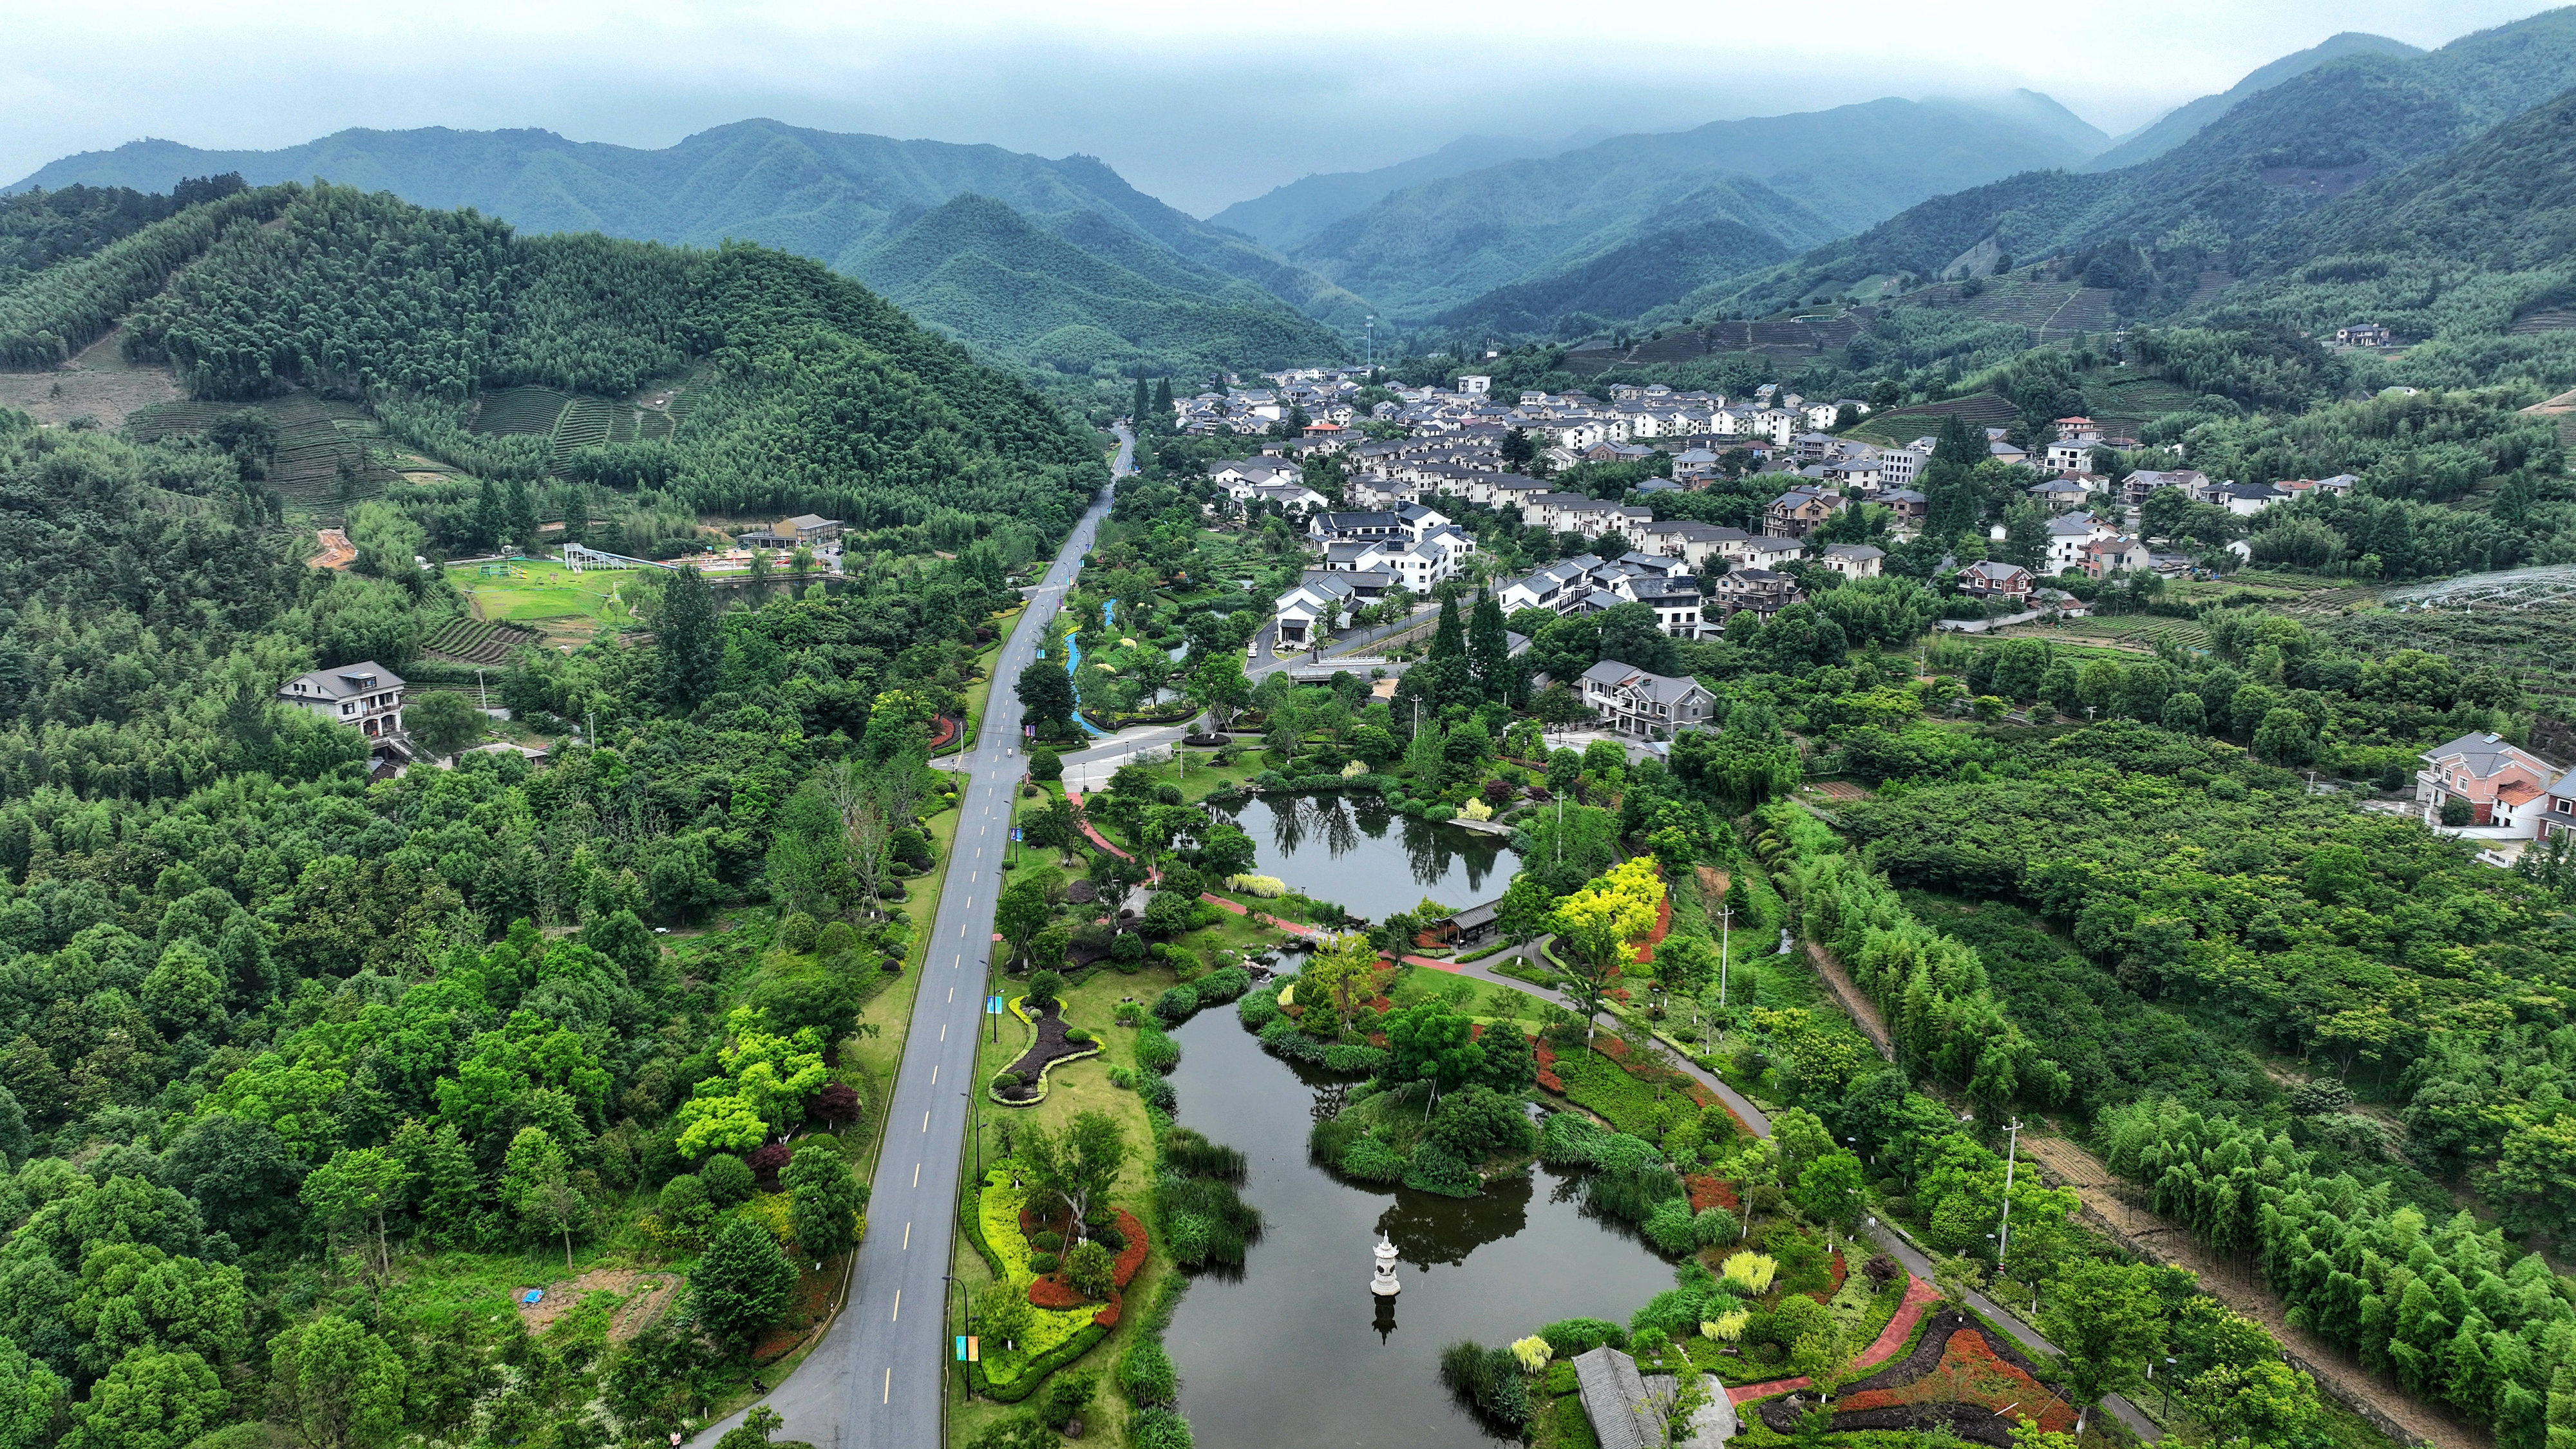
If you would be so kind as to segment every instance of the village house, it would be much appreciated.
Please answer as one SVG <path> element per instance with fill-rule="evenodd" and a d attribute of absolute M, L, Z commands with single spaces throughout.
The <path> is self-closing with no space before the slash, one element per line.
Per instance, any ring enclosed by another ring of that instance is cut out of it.
<path fill-rule="evenodd" d="M 1704 725 L 1713 709 L 1714 695 L 1694 679 L 1656 675 L 1615 660 L 1602 660 L 1580 676 L 1581 696 L 1612 732 L 1639 739 L 1668 738 L 1682 728 Z"/>
<path fill-rule="evenodd" d="M 1308 647 L 1339 626 L 1358 603 L 1358 588 L 1338 575 L 1310 578 L 1277 598 L 1274 609 L 1278 646 L 1283 649 Z"/>
<path fill-rule="evenodd" d="M 1743 542 L 1748 536 L 1741 530 L 1689 520 L 1661 520 L 1642 525 L 1631 533 L 1640 550 L 1683 559 L 1695 572 L 1704 566 L 1711 556 L 1722 556 L 1725 544 Z"/>
<path fill-rule="evenodd" d="M 2390 328 L 2381 324 L 2367 323 L 2341 327 L 2336 332 L 2337 345 L 2356 347 L 2387 347 L 2393 345 L 2394 339 Z"/>
<path fill-rule="evenodd" d="M 1839 495 L 1808 488 L 1794 488 L 1772 500 L 1765 510 L 1764 527 L 1777 537 L 1801 538 L 1842 508 L 1842 500 Z"/>
<path fill-rule="evenodd" d="M 2047 575 L 2056 576 L 2082 569 L 2086 559 L 2086 549 L 2093 541 L 2113 537 L 2118 531 L 2108 523 L 2089 513 L 2073 513 L 2049 519 L 2045 527 L 2047 542 L 2042 568 Z"/>
<path fill-rule="evenodd" d="M 2426 824 L 2438 824 L 2441 807 L 2455 800 L 2467 803 L 2471 812 L 2470 826 L 2513 830 L 2521 838 L 2538 838 L 2541 820 L 2549 816 L 2575 813 L 2557 811 L 2554 789 L 2568 786 L 2576 771 L 2564 772 L 2493 733 L 2467 734 L 2421 754 L 2426 767 L 2417 773 L 2417 796 Z"/>
<path fill-rule="evenodd" d="M 371 660 L 339 668 L 313 671 L 289 680 L 277 692 L 277 699 L 355 729 L 372 741 L 382 741 L 408 757 L 409 751 L 401 712 L 407 681 Z"/>
<path fill-rule="evenodd" d="M 1881 575 L 1884 552 L 1875 546 L 1863 544 L 1831 544 L 1825 546 L 1818 555 L 1818 562 L 1849 579 L 1875 578 Z"/>
<path fill-rule="evenodd" d="M 1732 618 L 1735 613 L 1748 610 L 1765 621 L 1780 609 L 1803 600 L 1804 596 L 1790 575 L 1759 567 L 1738 567 L 1712 581 L 1706 613 L 1718 618 Z"/>
<path fill-rule="evenodd" d="M 2080 570 L 2091 578 L 2102 579 L 2123 571 L 2146 570 L 2152 567 L 2152 556 L 2143 541 L 2130 537 L 2114 536 L 2089 541 L 2084 547 Z"/>
<path fill-rule="evenodd" d="M 2029 570 L 2018 565 L 1997 561 L 1987 561 L 1970 565 L 1958 571 L 1957 577 L 1962 593 L 1981 599 L 2002 599 L 2018 605 L 2026 602 L 2035 586 L 2035 579 Z"/>

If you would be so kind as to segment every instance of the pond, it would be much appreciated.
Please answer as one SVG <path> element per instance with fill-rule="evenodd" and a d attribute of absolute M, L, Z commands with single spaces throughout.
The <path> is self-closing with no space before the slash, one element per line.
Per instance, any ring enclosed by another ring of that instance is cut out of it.
<path fill-rule="evenodd" d="M 1456 910 L 1500 896 L 1519 866 L 1519 857 L 1496 838 L 1395 813 L 1373 794 L 1261 795 L 1231 817 L 1256 843 L 1257 873 L 1277 876 L 1293 888 L 1373 921 L 1413 907 L 1426 895 Z"/>
<path fill-rule="evenodd" d="M 1573 1179 L 1536 1166 L 1529 1180 L 1492 1187 L 1472 1201 L 1343 1182 L 1310 1162 L 1304 1145 L 1324 1074 L 1309 1074 L 1264 1051 L 1228 1009 L 1204 1012 L 1176 1032 L 1184 1057 L 1174 1076 L 1181 1122 L 1248 1153 L 1251 1168 L 1242 1194 L 1266 1219 L 1241 1271 L 1201 1273 L 1182 1300 L 1165 1340 L 1182 1376 L 1182 1407 L 1200 1444 L 1486 1449 L 1499 1440 L 1454 1401 L 1437 1379 L 1438 1352 L 1461 1337 L 1502 1345 L 1560 1317 L 1593 1316 L 1620 1321 L 1675 1281 L 1673 1267 L 1647 1249 L 1629 1228 L 1585 1213 Z M 1401 1291 L 1389 1310 L 1371 1295 L 1372 1248 L 1383 1230 L 1398 1248 Z"/>

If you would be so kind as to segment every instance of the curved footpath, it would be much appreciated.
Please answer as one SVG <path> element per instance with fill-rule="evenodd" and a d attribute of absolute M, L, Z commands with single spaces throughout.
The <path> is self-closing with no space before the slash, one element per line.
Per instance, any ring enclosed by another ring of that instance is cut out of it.
<path fill-rule="evenodd" d="M 956 837 L 885 1125 L 862 1241 L 844 1305 L 819 1343 L 789 1378 L 760 1400 L 784 1418 L 776 1437 L 836 1449 L 934 1449 L 942 1442 L 947 1335 L 944 1309 L 966 1128 L 994 914 L 1014 792 L 1025 763 L 1018 755 L 1021 710 L 1010 684 L 1030 660 L 1110 505 L 1105 489 L 1069 536 L 992 667 L 993 688 L 979 741 L 953 764 L 967 778 Z M 747 1408 L 701 1429 L 691 1443 L 708 1445 L 743 1421 Z M 1134 439 L 1122 430 L 1113 477 L 1132 471 Z"/>
<path fill-rule="evenodd" d="M 1480 980 L 1551 1002 L 1579 1013 L 1579 1008 L 1560 993 L 1492 971 L 1487 963 L 1519 956 L 1549 970 L 1533 954 L 1540 942 L 1533 941 L 1479 962 L 1460 964 L 1413 957 L 1415 963 Z M 1759 1137 L 1771 1136 L 1769 1117 L 1724 1080 L 1676 1051 L 1674 1063 L 1721 1098 Z M 1888 1224 L 1872 1219 L 1866 1231 L 1873 1241 L 1921 1281 L 1929 1282 L 1932 1273 L 1929 1257 L 1907 1237 Z M 1965 1295 L 1970 1308 L 2029 1347 L 2054 1355 L 2060 1351 L 2021 1318 L 1972 1290 Z M 2163 1430 L 2120 1394 L 2105 1397 L 2104 1406 L 2142 1440 L 2153 1441 L 2163 1437 Z"/>

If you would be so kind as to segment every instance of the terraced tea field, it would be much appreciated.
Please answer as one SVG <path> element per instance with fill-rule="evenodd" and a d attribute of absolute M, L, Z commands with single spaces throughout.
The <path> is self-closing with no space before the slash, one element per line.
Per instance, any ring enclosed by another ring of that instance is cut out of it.
<path fill-rule="evenodd" d="M 492 666 L 506 664 L 523 648 L 538 642 L 542 636 L 536 631 L 479 619 L 461 618 L 450 621 L 424 643 L 423 650 L 433 656 L 462 663 Z"/>
<path fill-rule="evenodd" d="M 142 442 L 202 430 L 219 418 L 247 408 L 267 413 L 277 430 L 276 450 L 268 481 L 294 515 L 336 521 L 345 504 L 381 495 L 397 476 L 373 459 L 372 446 L 383 437 L 381 426 L 354 405 L 320 399 L 308 392 L 299 391 L 253 404 L 190 401 L 158 404 L 141 410 L 128 419 L 127 432 Z"/>
<path fill-rule="evenodd" d="M 466 598 L 475 623 L 514 625 L 511 635 L 539 635 L 545 643 L 586 641 L 601 625 L 624 628 L 634 624 L 634 613 L 620 592 L 636 578 L 635 572 L 595 570 L 579 573 L 553 561 L 517 559 L 499 567 L 504 571 L 487 577 L 482 564 L 455 564 L 447 567 L 446 576 Z"/>

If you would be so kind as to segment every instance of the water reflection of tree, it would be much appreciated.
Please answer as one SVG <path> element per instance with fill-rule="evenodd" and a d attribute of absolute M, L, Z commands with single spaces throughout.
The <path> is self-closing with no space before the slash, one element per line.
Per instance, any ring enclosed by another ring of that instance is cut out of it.
<path fill-rule="evenodd" d="M 1271 830 L 1274 846 L 1281 856 L 1293 856 L 1303 843 L 1305 830 L 1301 807 L 1306 796 L 1271 797 L 1265 801 L 1271 812 Z"/>
<path fill-rule="evenodd" d="M 1330 856 L 1337 858 L 1358 848 L 1360 837 L 1353 813 L 1342 796 L 1316 797 L 1319 808 L 1319 825 Z"/>
<path fill-rule="evenodd" d="M 1475 903 L 1483 897 L 1485 881 L 1493 875 L 1501 848 L 1460 847 L 1457 843 L 1458 832 L 1443 829 L 1436 823 L 1405 817 L 1401 842 L 1414 880 L 1427 887 L 1438 885 L 1447 877 L 1454 865 L 1465 868 L 1466 899 L 1443 904 L 1462 906 Z"/>
<path fill-rule="evenodd" d="M 1397 1191 L 1394 1202 L 1380 1215 L 1376 1227 L 1390 1238 L 1402 1259 L 1421 1268 L 1434 1264 L 1462 1264 L 1478 1247 L 1518 1235 L 1526 1226 L 1533 1187 L 1526 1178 L 1492 1183 L 1474 1199 L 1458 1199 L 1406 1189 Z"/>

